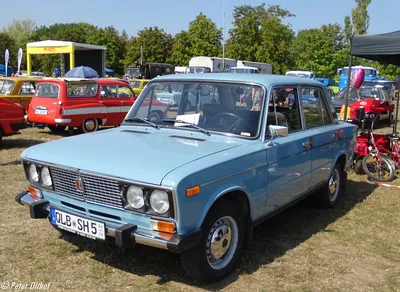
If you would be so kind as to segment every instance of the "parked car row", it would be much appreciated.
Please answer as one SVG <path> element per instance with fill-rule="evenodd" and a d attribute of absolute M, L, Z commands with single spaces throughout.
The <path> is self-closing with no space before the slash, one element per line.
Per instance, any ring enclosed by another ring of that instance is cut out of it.
<path fill-rule="evenodd" d="M 14 119 L 22 122 L 24 121 L 35 126 L 48 127 L 53 133 L 62 133 L 66 128 L 77 129 L 82 133 L 94 132 L 101 126 L 119 126 L 139 94 L 147 84 L 149 80 L 130 80 L 131 84 L 124 80 L 109 78 L 87 79 L 78 79 L 70 78 L 66 79 L 56 78 L 22 77 L 14 78 L 0 78 L 0 91 L 1 103 L 8 105 L 0 107 L 1 127 L 1 136 L 16 134 L 23 126 L 16 126 Z M 167 104 L 159 103 L 157 111 L 150 113 L 150 119 L 161 118 L 168 108 Z"/>

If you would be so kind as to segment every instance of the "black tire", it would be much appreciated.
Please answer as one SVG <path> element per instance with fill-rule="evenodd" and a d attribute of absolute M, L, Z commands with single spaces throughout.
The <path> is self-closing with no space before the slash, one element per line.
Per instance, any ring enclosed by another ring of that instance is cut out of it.
<path fill-rule="evenodd" d="M 52 133 L 57 134 L 61 134 L 65 132 L 66 126 L 48 126 L 48 127 Z"/>
<path fill-rule="evenodd" d="M 228 275 L 239 263 L 244 240 L 244 216 L 240 208 L 234 203 L 228 200 L 221 200 L 213 206 L 208 213 L 202 225 L 202 236 L 199 244 L 195 247 L 181 254 L 182 265 L 187 274 L 196 280 L 202 282 L 213 282 L 221 279 Z M 212 240 L 215 245 L 213 249 Z M 221 255 L 219 254 L 225 252 Z"/>
<path fill-rule="evenodd" d="M 357 160 L 354 166 L 354 172 L 357 174 L 363 174 L 364 172 L 363 170 L 362 159 L 358 160 Z"/>
<path fill-rule="evenodd" d="M 363 168 L 365 172 L 371 180 L 382 182 L 391 182 L 394 178 L 395 170 L 393 164 L 391 160 L 385 156 L 381 155 L 381 165 L 377 166 L 379 159 L 371 153 L 364 157 L 363 162 Z"/>
<path fill-rule="evenodd" d="M 99 126 L 98 120 L 95 118 L 89 118 L 85 120 L 84 120 L 81 125 L 79 129 L 80 132 L 83 133 L 89 133 L 97 131 Z"/>
<path fill-rule="evenodd" d="M 344 193 L 346 181 L 345 180 L 346 175 L 341 168 L 340 164 L 336 163 L 328 180 L 322 188 L 314 194 L 314 198 L 318 206 L 322 208 L 333 208 Z"/>
<path fill-rule="evenodd" d="M 155 111 L 151 112 L 151 113 L 149 117 L 149 121 L 158 121 L 162 120 L 162 117 L 158 111 Z"/>
<path fill-rule="evenodd" d="M 1 144 L 3 136 L 3 133 L 1 127 L 0 128 L 0 144 Z"/>

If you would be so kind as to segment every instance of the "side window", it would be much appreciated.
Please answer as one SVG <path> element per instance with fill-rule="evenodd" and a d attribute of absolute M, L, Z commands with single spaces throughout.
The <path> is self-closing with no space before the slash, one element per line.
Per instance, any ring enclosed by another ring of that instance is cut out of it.
<path fill-rule="evenodd" d="M 101 97 L 104 98 L 117 98 L 117 86 L 115 85 L 103 85 L 101 91 Z"/>
<path fill-rule="evenodd" d="M 303 108 L 304 117 L 307 128 L 310 128 L 325 125 L 333 123 L 332 122 L 328 113 L 328 109 L 322 90 L 318 88 L 310 87 L 301 87 L 301 93 L 300 97 Z"/>
<path fill-rule="evenodd" d="M 269 105 L 267 119 L 267 128 L 271 125 L 275 125 L 284 126 L 288 127 L 289 133 L 295 132 L 302 129 L 300 115 L 299 99 L 297 87 L 291 86 L 289 87 L 275 87 L 271 92 L 269 100 Z M 269 133 L 269 130 L 266 132 Z"/>
<path fill-rule="evenodd" d="M 118 97 L 127 98 L 131 98 L 135 96 L 132 90 L 127 86 L 119 85 L 118 88 Z"/>
<path fill-rule="evenodd" d="M 35 87 L 33 83 L 31 82 L 24 82 L 21 87 L 19 95 L 34 95 L 35 91 Z"/>

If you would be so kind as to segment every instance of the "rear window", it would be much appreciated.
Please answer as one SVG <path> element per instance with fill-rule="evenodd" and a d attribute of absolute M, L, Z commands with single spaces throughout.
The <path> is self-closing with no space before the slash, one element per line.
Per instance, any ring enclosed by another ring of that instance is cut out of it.
<path fill-rule="evenodd" d="M 98 84 L 96 83 L 83 83 L 85 84 L 79 83 L 67 83 L 67 96 L 71 98 L 76 98 L 93 97 L 97 95 L 98 89 Z"/>
<path fill-rule="evenodd" d="M 36 91 L 35 96 L 41 97 L 52 98 L 58 98 L 59 94 L 59 85 L 55 84 L 48 83 L 41 83 L 43 84 L 39 84 Z"/>
<path fill-rule="evenodd" d="M 0 80 L 0 94 L 10 94 L 11 91 L 14 85 L 14 81 L 8 80 Z"/>

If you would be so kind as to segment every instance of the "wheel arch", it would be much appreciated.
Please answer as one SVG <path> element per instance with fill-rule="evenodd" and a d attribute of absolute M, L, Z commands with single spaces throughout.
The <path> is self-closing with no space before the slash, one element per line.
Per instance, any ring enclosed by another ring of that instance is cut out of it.
<path fill-rule="evenodd" d="M 348 160 L 347 156 L 345 152 L 339 152 L 333 161 L 332 168 L 333 169 L 336 164 L 339 163 L 340 166 L 342 171 L 345 171 L 346 169 L 347 162 Z"/>
<path fill-rule="evenodd" d="M 251 242 L 253 227 L 252 229 L 253 208 L 253 204 L 251 199 L 251 195 L 242 187 L 235 186 L 237 187 L 232 187 L 228 188 L 221 192 L 217 194 L 211 202 L 211 203 L 207 204 L 205 212 L 204 211 L 200 222 L 200 226 L 202 225 L 207 215 L 212 208 L 214 206 L 218 203 L 224 200 L 228 200 L 234 203 L 239 206 L 243 213 L 244 218 L 245 230 L 245 239 L 244 243 L 245 247 L 249 246 Z"/>

